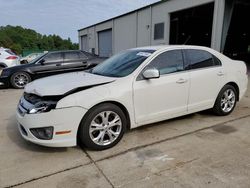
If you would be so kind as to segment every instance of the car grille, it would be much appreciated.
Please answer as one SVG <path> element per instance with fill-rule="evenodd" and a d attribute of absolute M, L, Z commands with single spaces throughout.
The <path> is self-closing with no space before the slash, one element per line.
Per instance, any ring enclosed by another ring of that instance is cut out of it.
<path fill-rule="evenodd" d="M 24 113 L 21 109 L 20 104 L 17 109 L 18 109 L 19 114 L 23 115 Z"/>
<path fill-rule="evenodd" d="M 18 105 L 17 110 L 20 115 L 23 116 L 27 113 L 28 109 L 24 107 L 23 101 L 22 103 L 21 101 L 23 100 L 21 99 Z"/>

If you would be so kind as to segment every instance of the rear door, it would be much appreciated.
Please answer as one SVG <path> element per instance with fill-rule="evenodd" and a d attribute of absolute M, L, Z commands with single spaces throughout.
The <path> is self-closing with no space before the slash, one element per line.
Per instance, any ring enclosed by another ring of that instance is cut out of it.
<path fill-rule="evenodd" d="M 75 71 L 73 70 L 83 69 L 87 67 L 87 62 L 88 58 L 84 54 L 79 51 L 72 51 L 68 52 L 64 52 L 64 61 L 62 65 L 62 68 L 69 71 Z"/>
<path fill-rule="evenodd" d="M 133 83 L 134 101 L 135 115 L 136 123 L 141 124 L 149 123 L 166 119 L 187 113 L 187 109 L 189 84 L 189 72 L 184 70 L 184 66 L 182 52 L 181 50 L 170 50 L 162 53 L 152 60 L 149 64 L 144 70 L 148 68 L 157 68 L 160 72 L 160 78 L 155 79 L 145 80 L 142 76 L 142 72 L 139 76 Z"/>
<path fill-rule="evenodd" d="M 190 49 L 185 49 L 184 52 L 185 56 L 185 60 L 188 65 L 188 69 L 190 70 L 190 87 L 188 107 L 188 111 L 191 112 L 199 111 L 213 107 L 216 98 L 220 90 L 223 86 L 224 81 L 225 77 L 223 68 L 221 64 L 220 60 L 210 53 L 204 50 Z"/>

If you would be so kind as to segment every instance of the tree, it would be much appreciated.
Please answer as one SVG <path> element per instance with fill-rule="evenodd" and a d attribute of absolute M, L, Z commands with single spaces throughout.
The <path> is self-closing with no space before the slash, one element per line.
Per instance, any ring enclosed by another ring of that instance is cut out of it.
<path fill-rule="evenodd" d="M 16 43 L 16 44 L 11 45 L 9 48 L 13 50 L 16 54 L 21 54 L 22 50 L 22 48 L 20 44 Z"/>
<path fill-rule="evenodd" d="M 44 51 L 55 50 L 71 50 L 78 49 L 78 44 L 76 43 L 72 43 L 70 39 L 71 38 L 66 39 L 62 39 L 60 36 L 56 35 L 43 35 L 31 29 L 27 29 L 20 26 L 12 26 L 8 25 L 6 26 L 1 26 L 0 29 L 0 46 L 1 46 L 12 49 L 14 51 L 19 54 L 21 54 L 23 50 L 40 50 Z"/>

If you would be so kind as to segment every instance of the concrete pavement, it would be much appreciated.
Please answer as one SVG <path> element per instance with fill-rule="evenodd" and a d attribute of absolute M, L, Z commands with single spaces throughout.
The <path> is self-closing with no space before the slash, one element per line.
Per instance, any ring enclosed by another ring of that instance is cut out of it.
<path fill-rule="evenodd" d="M 139 187 L 250 187 L 250 133 L 250 85 L 246 95 L 230 116 L 222 117 L 215 116 L 209 112 L 202 112 L 146 126 L 133 130 L 129 131 L 118 145 L 111 149 L 99 152 L 84 150 L 78 147 L 68 148 L 46 148 L 24 141 L 19 134 L 16 125 L 14 116 L 16 105 L 22 92 L 21 90 L 0 90 L 0 123 L 1 127 L 0 136 L 0 187 L 8 187 L 12 186 L 23 187 Z"/>

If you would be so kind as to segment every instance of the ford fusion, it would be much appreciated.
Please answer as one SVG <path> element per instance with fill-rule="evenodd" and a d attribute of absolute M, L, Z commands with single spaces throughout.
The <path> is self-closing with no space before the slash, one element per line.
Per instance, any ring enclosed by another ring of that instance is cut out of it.
<path fill-rule="evenodd" d="M 120 141 L 126 130 L 148 124 L 208 109 L 212 109 L 215 114 L 222 116 L 230 114 L 234 109 L 236 104 L 243 96 L 247 89 L 248 76 L 245 62 L 233 60 L 209 48 L 196 46 L 155 46 L 127 50 L 115 55 L 87 72 L 78 72 L 68 73 L 36 80 L 28 84 L 25 88 L 24 93 L 19 102 L 16 115 L 20 132 L 24 139 L 40 145 L 55 147 L 63 147 L 74 146 L 78 143 L 94 150 L 102 150 L 112 147 Z"/>

